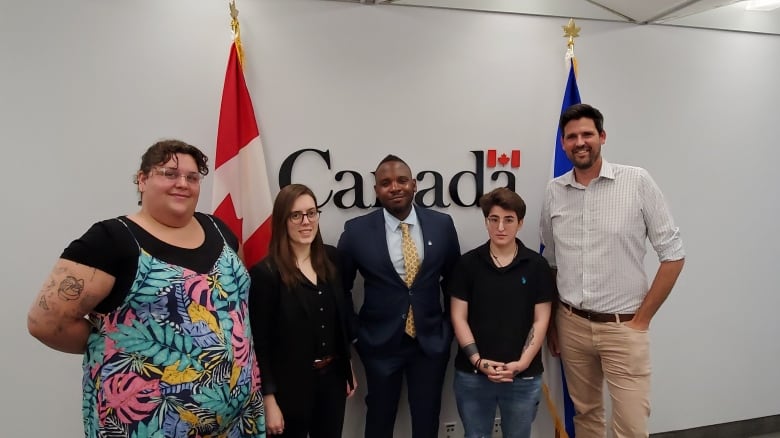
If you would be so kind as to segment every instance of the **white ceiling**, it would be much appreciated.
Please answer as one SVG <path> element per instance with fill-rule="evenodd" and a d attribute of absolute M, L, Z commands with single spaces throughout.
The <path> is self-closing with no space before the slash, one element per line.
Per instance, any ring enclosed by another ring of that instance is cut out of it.
<path fill-rule="evenodd" d="M 780 9 L 766 12 L 745 10 L 746 2 L 733 0 L 350 0 L 359 3 L 443 8 L 511 13 L 626 22 L 640 24 L 658 24 L 770 34 L 780 35 Z"/>

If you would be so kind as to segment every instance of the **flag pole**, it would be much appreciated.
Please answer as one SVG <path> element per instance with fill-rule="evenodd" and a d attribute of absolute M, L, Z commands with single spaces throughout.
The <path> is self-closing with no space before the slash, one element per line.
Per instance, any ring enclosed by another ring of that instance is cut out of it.
<path fill-rule="evenodd" d="M 579 35 L 581 28 L 577 26 L 574 19 L 570 18 L 567 24 L 562 27 L 564 33 L 563 37 L 567 38 L 567 50 L 565 56 L 565 67 L 567 72 L 569 72 L 569 77 L 564 95 L 564 103 L 561 110 L 573 103 L 579 103 L 580 98 L 576 83 L 577 69 L 577 61 L 574 52 L 574 48 L 575 40 Z M 558 413 L 558 410 L 552 398 L 548 385 L 543 383 L 542 388 L 548 408 L 554 424 L 555 434 L 555 438 L 570 438 L 566 426 Z M 558 173 L 558 155 L 560 147 L 557 143 L 554 155 L 553 170 L 553 177 L 561 176 Z M 562 365 L 559 361 L 562 379 L 562 385 L 565 385 L 565 379 Z M 571 164 L 567 160 L 568 168 L 571 168 Z M 560 142 L 560 138 L 556 138 L 556 142 Z M 564 394 L 564 406 L 566 406 L 565 396 Z"/>
<path fill-rule="evenodd" d="M 243 66 L 244 61 L 243 52 L 243 48 L 241 43 L 240 34 L 240 25 L 238 19 L 238 15 L 239 11 L 236 7 L 235 0 L 230 0 L 229 5 L 231 20 L 231 29 L 233 36 L 233 40 L 236 46 L 239 62 Z"/>
<path fill-rule="evenodd" d="M 564 426 L 558 414 L 557 409 L 552 399 L 548 386 L 544 382 L 542 385 L 542 390 L 544 394 L 547 406 L 551 416 L 554 424 L 555 434 L 554 433 L 555 438 L 569 438 Z"/>

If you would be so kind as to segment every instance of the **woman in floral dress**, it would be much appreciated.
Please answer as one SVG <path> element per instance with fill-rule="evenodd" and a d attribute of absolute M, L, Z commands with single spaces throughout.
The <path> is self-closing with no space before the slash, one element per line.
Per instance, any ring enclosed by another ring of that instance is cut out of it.
<path fill-rule="evenodd" d="M 152 145 L 143 156 L 135 180 L 138 187 L 140 210 L 134 214 L 98 222 L 65 249 L 35 300 L 27 318 L 30 333 L 52 349 L 84 355 L 83 410 L 85 437 L 265 437 L 265 426 L 260 383 L 248 315 L 249 276 L 240 259 L 237 239 L 222 222 L 212 216 L 195 212 L 202 178 L 208 173 L 207 157 L 195 147 L 177 140 L 165 140 Z"/>

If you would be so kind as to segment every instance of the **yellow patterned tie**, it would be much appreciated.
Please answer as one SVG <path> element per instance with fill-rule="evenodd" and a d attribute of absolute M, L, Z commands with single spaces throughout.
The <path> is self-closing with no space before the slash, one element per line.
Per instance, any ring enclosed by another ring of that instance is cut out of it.
<path fill-rule="evenodd" d="M 400 225 L 402 233 L 402 248 L 404 260 L 404 266 L 406 273 L 405 282 L 407 287 L 411 287 L 419 268 L 419 259 L 415 244 L 410 235 L 409 230 L 409 225 L 402 222 Z M 406 319 L 405 328 L 406 334 L 413 338 L 416 337 L 416 331 L 412 307 L 410 303 Z"/>

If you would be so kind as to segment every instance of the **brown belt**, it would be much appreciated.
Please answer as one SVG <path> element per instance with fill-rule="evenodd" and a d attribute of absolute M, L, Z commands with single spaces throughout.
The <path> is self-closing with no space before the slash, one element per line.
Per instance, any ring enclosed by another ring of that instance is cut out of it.
<path fill-rule="evenodd" d="M 322 369 L 330 365 L 337 357 L 336 355 L 328 355 L 319 359 L 315 359 L 312 365 L 312 369 L 318 370 Z"/>
<path fill-rule="evenodd" d="M 625 314 L 603 313 L 593 312 L 575 308 L 566 303 L 561 301 L 562 306 L 574 314 L 593 322 L 601 323 L 612 322 L 626 322 L 632 320 L 635 314 Z"/>

